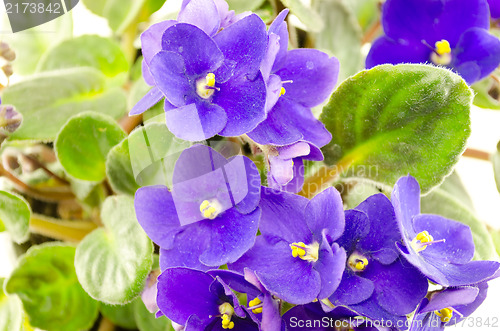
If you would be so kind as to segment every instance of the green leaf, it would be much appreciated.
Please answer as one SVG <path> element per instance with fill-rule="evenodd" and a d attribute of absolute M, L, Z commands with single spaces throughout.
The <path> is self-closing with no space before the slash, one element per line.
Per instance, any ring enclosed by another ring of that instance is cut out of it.
<path fill-rule="evenodd" d="M 136 300 L 142 300 L 139 298 L 134 301 L 124 305 L 112 305 L 102 304 L 100 308 L 102 315 L 106 317 L 114 323 L 114 324 L 127 329 L 136 329 L 137 327 L 135 320 L 134 309 L 134 305 Z"/>
<path fill-rule="evenodd" d="M 173 170 L 176 161 L 183 150 L 191 146 L 191 143 L 177 138 L 170 132 L 164 123 L 151 122 L 145 126 L 135 130 L 128 136 L 129 153 L 131 157 L 131 165 L 135 180 L 141 186 L 162 184 L 171 187 Z"/>
<path fill-rule="evenodd" d="M 316 2 L 315 9 L 321 16 L 325 24 L 324 29 L 319 33 L 315 35 L 316 47 L 338 58 L 341 63 L 339 77 L 339 82 L 352 75 L 360 71 L 364 66 L 364 57 L 361 53 L 361 42 L 362 34 L 361 29 L 356 19 L 353 14 L 343 3 L 338 0 L 322 0 Z"/>
<path fill-rule="evenodd" d="M 23 243 L 28 239 L 29 231 L 29 223 L 31 216 L 31 211 L 28 202 L 21 196 L 5 191 L 0 191 L 0 228 L 6 229 L 10 234 L 13 240 L 17 243 Z"/>
<path fill-rule="evenodd" d="M 172 330 L 170 321 L 164 316 L 158 317 L 160 318 L 155 318 L 155 314 L 148 311 L 142 300 L 139 298 L 134 301 L 134 315 L 136 324 L 140 331 L 168 331 Z"/>
<path fill-rule="evenodd" d="M 241 13 L 247 11 L 254 11 L 260 7 L 264 2 L 266 0 L 254 0 L 250 1 L 246 0 L 227 0 L 228 5 L 230 10 L 234 10 L 237 13 Z"/>
<path fill-rule="evenodd" d="M 476 94 L 474 98 L 474 105 L 482 108 L 500 110 L 500 84 L 488 77 L 472 85 L 472 88 Z"/>
<path fill-rule="evenodd" d="M 14 132 L 10 139 L 49 140 L 54 140 L 59 130 L 69 118 L 83 111 L 92 110 L 117 118 L 125 114 L 127 105 L 124 91 L 119 88 L 108 89 L 106 85 L 106 79 L 104 75 L 94 68 L 82 67 L 61 70 L 43 73 L 9 87 L 4 90 L 2 98 L 3 103 L 15 105 L 17 111 L 23 115 L 23 122 L 19 129 Z"/>
<path fill-rule="evenodd" d="M 491 159 L 492 161 L 494 173 L 494 176 L 497 188 L 500 193 L 500 140 L 499 143 L 497 145 L 497 152 L 493 154 Z"/>
<path fill-rule="evenodd" d="M 355 14 L 356 17 L 359 24 L 363 30 L 367 30 L 377 19 L 379 15 L 379 8 L 380 0 L 341 0 L 344 5 L 349 8 L 351 12 Z"/>
<path fill-rule="evenodd" d="M 9 294 L 17 294 L 22 301 L 25 310 L 29 316 L 30 324 L 39 328 L 53 331 L 78 330 L 90 328 L 98 314 L 98 303 L 87 295 L 78 282 L 73 264 L 75 253 L 75 248 L 65 244 L 53 242 L 31 247 L 25 255 L 21 257 L 18 265 L 5 284 L 5 291 Z"/>
<path fill-rule="evenodd" d="M 369 70 L 365 70 L 343 82 L 332 95 L 320 118 L 333 136 L 332 141 L 323 148 L 326 162 L 330 164 L 336 164 L 342 177 L 360 177 L 370 179 L 392 187 L 400 176 L 410 174 L 418 180 L 424 193 L 439 184 L 452 168 L 460 156 L 470 132 L 469 111 L 472 99 L 472 93 L 465 82 L 457 75 L 446 69 L 424 65 L 382 65 Z"/>
<path fill-rule="evenodd" d="M 281 1 L 285 7 L 289 8 L 290 12 L 293 14 L 307 27 L 308 31 L 315 32 L 319 32 L 323 30 L 325 26 L 324 22 L 321 16 L 315 11 L 309 7 L 304 5 L 300 0 L 281 0 Z"/>
<path fill-rule="evenodd" d="M 490 232 L 489 232 L 493 240 L 493 242 L 495 246 L 497 254 L 500 255 L 500 232 L 499 230 L 491 229 L 490 228 Z"/>
<path fill-rule="evenodd" d="M 124 194 L 134 195 L 139 186 L 136 181 L 134 175 L 131 162 L 131 157 L 129 152 L 128 139 L 124 139 L 121 143 L 113 147 L 109 153 L 106 162 L 106 173 L 111 186 L 114 191 Z"/>
<path fill-rule="evenodd" d="M 5 279 L 0 277 L 0 331 L 23 331 L 23 310 L 21 300 L 15 295 L 8 296 L 4 294 L 3 287 Z"/>
<path fill-rule="evenodd" d="M 477 217 L 470 204 L 470 199 L 465 188 L 459 178 L 456 174 L 452 174 L 439 186 L 426 195 L 421 198 L 421 212 L 441 215 L 447 218 L 458 221 L 467 225 L 471 228 L 476 251 L 473 259 L 482 260 L 494 260 L 498 258 L 493 241 L 485 225 Z"/>
<path fill-rule="evenodd" d="M 71 118 L 63 127 L 59 133 L 55 142 L 55 150 L 60 163 L 68 174 L 78 179 L 98 182 L 103 180 L 106 175 L 106 169 L 105 164 L 107 155 L 113 146 L 117 145 L 120 141 L 126 137 L 125 133 L 111 117 L 94 112 L 85 112 Z"/>
<path fill-rule="evenodd" d="M 39 65 L 39 71 L 47 71 L 66 68 L 79 67 L 92 67 L 98 69 L 107 77 L 114 77 L 120 74 L 127 73 L 129 69 L 129 65 L 123 52 L 118 44 L 111 39 L 93 35 L 85 35 L 73 39 L 67 40 L 54 47 L 44 56 Z"/>
<path fill-rule="evenodd" d="M 85 290 L 95 299 L 110 304 L 123 304 L 131 301 L 141 293 L 146 279 L 151 269 L 153 261 L 153 245 L 136 220 L 133 199 L 125 196 L 115 196 L 106 198 L 101 211 L 101 219 L 104 227 L 95 230 L 84 238 L 77 247 L 75 259 L 76 272 L 79 280 Z"/>

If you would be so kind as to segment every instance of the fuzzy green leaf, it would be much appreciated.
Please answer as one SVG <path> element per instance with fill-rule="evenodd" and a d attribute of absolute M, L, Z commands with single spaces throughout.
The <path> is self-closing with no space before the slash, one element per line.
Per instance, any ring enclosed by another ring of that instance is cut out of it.
<path fill-rule="evenodd" d="M 20 299 L 14 295 L 8 296 L 4 294 L 3 287 L 5 279 L 0 278 L 0 331 L 23 331 L 23 308 Z"/>
<path fill-rule="evenodd" d="M 0 191 L 0 228 L 6 229 L 10 234 L 13 240 L 18 243 L 23 243 L 28 239 L 29 231 L 29 223 L 31 216 L 31 210 L 28 203 L 25 199 L 18 195 L 4 191 Z"/>

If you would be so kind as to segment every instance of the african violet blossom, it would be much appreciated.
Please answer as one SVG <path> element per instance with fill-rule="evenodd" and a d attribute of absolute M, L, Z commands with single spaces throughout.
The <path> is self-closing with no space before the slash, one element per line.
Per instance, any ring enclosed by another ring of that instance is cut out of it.
<path fill-rule="evenodd" d="M 261 203 L 262 215 L 259 228 L 262 235 L 258 236 L 253 247 L 235 263 L 229 265 L 229 268 L 241 272 L 246 267 L 254 271 L 258 279 L 269 292 L 288 302 L 295 304 L 306 304 L 317 298 L 322 299 L 329 297 L 338 286 L 345 266 L 345 250 L 333 242 L 342 234 L 344 227 L 344 212 L 340 195 L 333 187 L 322 192 L 310 200 L 300 196 L 284 192 L 280 192 L 267 188 L 262 188 Z"/>
<path fill-rule="evenodd" d="M 391 199 L 394 206 L 399 229 L 402 235 L 404 245 L 398 242 L 398 248 L 404 257 L 432 281 L 443 286 L 453 286 L 468 285 L 478 283 L 490 277 L 499 269 L 500 263 L 493 261 L 471 261 L 474 254 L 475 248 L 470 227 L 456 221 L 450 220 L 438 215 L 420 214 L 420 188 L 418 182 L 411 176 L 399 178 L 393 190 Z"/>
<path fill-rule="evenodd" d="M 391 320 L 395 324 L 406 319 L 405 315 L 412 312 L 427 293 L 428 281 L 419 271 L 399 256 L 395 243 L 401 240 L 393 208 L 388 198 L 382 194 L 377 194 L 368 198 L 353 210 L 345 211 L 346 227 L 342 236 L 336 240 L 338 244 L 346 250 L 347 256 L 346 267 L 340 285 L 329 299 L 334 306 L 345 306 L 373 320 Z"/>
<path fill-rule="evenodd" d="M 165 186 L 159 185 L 140 188 L 136 193 L 134 204 L 137 218 L 140 224 L 151 239 L 160 246 L 160 261 L 161 269 L 176 266 L 185 266 L 205 270 L 235 261 L 254 244 L 261 212 L 258 206 L 260 198 L 260 176 L 253 162 L 244 156 L 234 156 L 228 160 L 206 145 L 196 145 L 183 151 L 175 165 L 173 176 L 173 186 L 171 191 Z"/>
<path fill-rule="evenodd" d="M 266 49 L 267 39 L 264 22 L 255 14 L 251 14 L 225 28 L 212 37 L 195 25 L 168 21 L 153 26 L 143 35 L 144 64 L 144 79 L 155 87 L 131 110 L 130 115 L 142 113 L 160 100 L 165 97 L 166 122 L 170 131 L 180 138 L 192 141 L 204 140 L 218 134 L 225 136 L 237 136 L 253 130 L 265 117 L 265 84 L 259 69 Z M 161 44 L 159 39 L 161 33 Z"/>
<path fill-rule="evenodd" d="M 219 277 L 197 270 L 178 267 L 164 270 L 158 278 L 158 291 L 157 302 L 161 313 L 176 323 L 185 326 L 185 330 L 219 330 L 223 329 L 246 330 L 259 330 L 258 324 L 250 317 L 248 312 L 239 304 L 238 299 L 229 286 Z"/>
<path fill-rule="evenodd" d="M 260 145 L 277 145 L 282 146 L 291 144 L 301 140 L 313 144 L 318 147 L 326 145 L 331 139 L 331 134 L 327 131 L 322 123 L 313 116 L 311 108 L 321 104 L 331 93 L 337 81 L 339 69 L 339 63 L 337 59 L 315 49 L 297 49 L 288 51 L 288 34 L 286 22 L 283 21 L 289 10 L 283 10 L 271 25 L 268 31 L 268 41 L 267 52 L 261 67 L 262 74 L 267 85 L 267 118 L 247 135 Z"/>
<path fill-rule="evenodd" d="M 269 169 L 267 177 L 268 182 L 268 186 L 274 189 L 295 193 L 300 191 L 304 182 L 304 160 L 323 161 L 323 156 L 321 150 L 312 144 L 302 141 L 293 144 L 284 146 L 262 146 L 268 162 Z"/>
<path fill-rule="evenodd" d="M 500 18 L 500 0 L 488 0 L 488 4 L 489 4 L 491 18 L 496 19 Z"/>
<path fill-rule="evenodd" d="M 428 0 L 388 0 L 383 4 L 382 15 L 382 23 L 385 34 L 374 42 L 367 57 L 366 64 L 367 68 L 386 63 L 398 64 L 403 63 L 423 63 L 428 62 L 449 67 L 459 74 L 470 84 L 485 77 L 495 69 L 500 63 L 500 39 L 488 33 L 489 25 L 489 12 L 487 0 L 444 0 L 440 1 Z"/>

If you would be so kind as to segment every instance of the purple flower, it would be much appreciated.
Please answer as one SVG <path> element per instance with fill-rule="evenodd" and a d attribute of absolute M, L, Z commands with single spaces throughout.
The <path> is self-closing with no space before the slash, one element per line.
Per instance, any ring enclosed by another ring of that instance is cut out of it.
<path fill-rule="evenodd" d="M 236 136 L 252 131 L 265 117 L 265 84 L 258 68 L 264 56 L 267 38 L 264 23 L 257 15 L 252 14 L 230 25 L 212 37 L 195 25 L 166 21 L 153 26 L 142 36 L 144 55 L 143 71 L 145 80 L 155 87 L 131 110 L 130 115 L 142 113 L 164 97 L 167 126 L 177 137 L 192 141 L 204 140 L 218 134 L 225 136 Z M 161 44 L 158 43 L 158 37 L 161 33 Z"/>
<path fill-rule="evenodd" d="M 353 210 L 345 211 L 346 223 L 346 228 L 343 235 L 337 240 L 338 244 L 346 250 L 347 256 L 346 267 L 340 285 L 328 300 L 335 306 L 342 305 L 374 320 L 387 319 L 395 322 L 404 319 L 404 315 L 413 312 L 427 292 L 428 282 L 425 276 L 399 256 L 395 243 L 401 240 L 393 208 L 388 198 L 381 193 L 370 197 Z"/>
<path fill-rule="evenodd" d="M 320 104 L 330 95 L 337 81 L 339 68 L 339 63 L 337 59 L 317 50 L 311 49 L 297 49 L 288 51 L 288 34 L 286 22 L 283 21 L 289 10 L 283 10 L 271 25 L 268 31 L 268 41 L 267 52 L 261 66 L 261 70 L 267 86 L 267 103 L 266 108 L 268 112 L 266 120 L 259 124 L 256 129 L 248 134 L 251 139 L 262 145 L 288 145 L 301 140 L 311 143 L 318 147 L 326 145 L 331 139 L 331 134 L 327 131 L 322 123 L 313 116 L 311 108 Z"/>
<path fill-rule="evenodd" d="M 474 284 L 483 281 L 494 274 L 500 266 L 499 262 L 489 261 L 471 261 L 474 254 L 475 249 L 470 228 L 463 224 L 437 215 L 425 214 L 420 214 L 420 190 L 418 182 L 411 176 L 399 178 L 394 188 L 391 199 L 394 206 L 399 229 L 403 237 L 403 244 L 399 243 L 397 245 L 403 256 L 431 280 L 436 283 L 445 286 L 457 286 Z"/>
<path fill-rule="evenodd" d="M 330 188 L 319 194 L 310 201 L 303 197 L 296 195 L 263 188 L 260 206 L 262 210 L 262 216 L 259 229 L 262 235 L 257 238 L 254 246 L 235 263 L 229 265 L 230 268 L 240 272 L 246 267 L 254 271 L 258 279 L 267 290 L 282 299 L 294 304 L 306 304 L 317 298 L 322 299 L 329 297 L 338 286 L 343 271 L 345 267 L 345 251 L 334 242 L 342 233 L 344 226 L 344 213 L 340 195 L 334 188 Z"/>
<path fill-rule="evenodd" d="M 440 1 L 430 0 L 387 0 L 383 6 L 382 13 L 382 22 L 385 34 L 374 42 L 366 60 L 366 68 L 386 63 L 398 64 L 403 63 L 423 63 L 428 62 L 449 67 L 463 77 L 467 83 L 471 84 L 485 77 L 495 69 L 500 63 L 500 39 L 488 33 L 489 25 L 489 12 L 487 0 L 444 0 Z"/>
<path fill-rule="evenodd" d="M 468 287 L 448 288 L 441 291 L 432 293 L 430 299 L 424 298 L 417 311 L 410 327 L 410 331 L 437 330 L 444 330 L 445 326 L 450 326 L 459 322 L 474 312 L 482 303 L 486 299 L 488 284 L 484 282 L 474 286 Z"/>
<path fill-rule="evenodd" d="M 279 190 L 295 193 L 300 191 L 304 182 L 304 160 L 322 161 L 323 157 L 321 150 L 312 144 L 302 141 L 293 144 L 284 146 L 275 146 L 269 145 L 260 147 L 264 150 L 269 169 L 267 177 L 269 187 Z"/>
<path fill-rule="evenodd" d="M 261 212 L 258 206 L 260 198 L 260 176 L 253 162 L 244 156 L 234 156 L 228 160 L 206 145 L 196 145 L 182 152 L 174 168 L 172 191 L 165 186 L 159 185 L 140 188 L 135 195 L 135 208 L 138 221 L 151 239 L 160 246 L 160 261 L 161 269 L 176 266 L 185 266 L 205 270 L 235 261 L 253 245 Z"/>
<path fill-rule="evenodd" d="M 158 278 L 158 293 L 157 302 L 161 312 L 177 324 L 184 325 L 186 330 L 219 330 L 223 329 L 246 330 L 259 330 L 258 324 L 249 316 L 247 311 L 239 304 L 238 299 L 231 289 L 220 277 L 192 269 L 178 267 L 164 270 Z"/>
<path fill-rule="evenodd" d="M 495 19 L 500 18 L 500 1 L 498 0 L 488 0 L 488 4 L 489 4 L 491 18 Z"/>

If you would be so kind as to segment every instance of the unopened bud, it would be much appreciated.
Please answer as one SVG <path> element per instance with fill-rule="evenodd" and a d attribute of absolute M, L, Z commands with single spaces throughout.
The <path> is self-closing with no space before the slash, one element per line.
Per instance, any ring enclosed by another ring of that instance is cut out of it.
<path fill-rule="evenodd" d="M 0 56 L 4 58 L 5 60 L 10 61 L 14 61 L 16 57 L 14 50 L 12 50 L 8 44 L 4 42 L 0 42 Z"/>
<path fill-rule="evenodd" d="M 11 64 L 7 64 L 2 67 L 2 71 L 4 72 L 7 77 L 8 77 L 12 76 L 14 72 L 13 73 L 13 68 Z"/>

